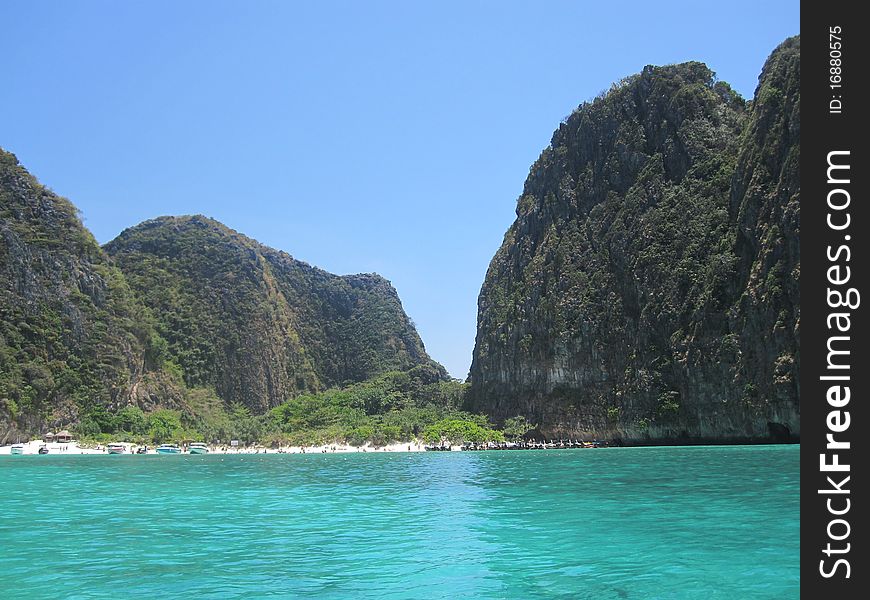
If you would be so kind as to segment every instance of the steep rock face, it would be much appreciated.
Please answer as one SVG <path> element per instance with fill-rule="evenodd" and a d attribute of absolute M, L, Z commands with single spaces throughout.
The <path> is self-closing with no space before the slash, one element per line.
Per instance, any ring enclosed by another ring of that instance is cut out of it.
<path fill-rule="evenodd" d="M 165 405 L 180 400 L 180 392 L 157 366 L 153 356 L 154 333 L 142 306 L 136 300 L 120 272 L 111 264 L 90 233 L 83 226 L 73 205 L 38 183 L 10 153 L 0 150 L 0 443 L 15 432 L 38 431 L 43 424 L 62 426 L 88 418 L 99 420 L 108 410 L 131 403 L 146 405 L 155 401 L 152 390 L 159 388 Z"/>
<path fill-rule="evenodd" d="M 212 385 L 225 401 L 241 403 L 259 413 L 299 393 L 318 390 L 332 385 L 361 381 L 389 370 L 404 370 L 420 364 L 431 364 L 430 360 L 393 287 L 379 275 L 336 276 L 296 260 L 282 252 L 264 246 L 204 216 L 161 217 L 128 229 L 105 247 L 157 320 L 157 330 L 168 343 L 168 353 L 181 369 L 187 385 Z"/>
<path fill-rule="evenodd" d="M 781 421 L 795 434 L 799 434 L 799 399 L 800 253 L 800 38 L 792 38 L 781 45 L 765 65 L 753 104 L 753 117 L 744 133 L 743 149 L 732 186 L 730 213 L 737 226 L 735 252 L 740 262 L 738 288 L 741 293 L 731 312 L 731 328 L 738 336 L 747 395 L 767 402 L 783 411 Z"/>
<path fill-rule="evenodd" d="M 700 62 L 650 68 L 617 84 L 606 95 L 581 106 L 562 125 L 531 170 L 517 207 L 517 218 L 492 261 L 479 297 L 478 330 L 470 377 L 469 409 L 486 411 L 499 420 L 521 414 L 539 424 L 544 434 L 620 438 L 630 442 L 768 439 L 772 432 L 799 434 L 798 394 L 799 266 L 798 238 L 799 40 L 794 37 L 777 49 L 765 65 L 755 99 L 749 107 Z"/>

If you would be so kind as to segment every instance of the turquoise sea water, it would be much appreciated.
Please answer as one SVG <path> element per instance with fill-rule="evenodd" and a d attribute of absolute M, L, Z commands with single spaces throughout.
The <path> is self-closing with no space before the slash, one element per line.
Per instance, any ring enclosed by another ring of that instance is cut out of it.
<path fill-rule="evenodd" d="M 799 585 L 799 446 L 742 446 L 461 453 L 189 456 L 40 456 L 0 457 L 0 598 L 264 598 L 564 598 L 595 599 L 700 598 L 704 599 L 797 598 Z"/>

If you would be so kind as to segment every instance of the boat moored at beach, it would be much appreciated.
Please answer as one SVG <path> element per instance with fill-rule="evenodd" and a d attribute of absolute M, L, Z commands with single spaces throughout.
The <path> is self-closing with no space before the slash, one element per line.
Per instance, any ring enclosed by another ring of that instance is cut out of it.
<path fill-rule="evenodd" d="M 40 446 L 38 450 L 38 454 L 42 455 L 50 453 L 47 445 L 44 444 Z"/>
<path fill-rule="evenodd" d="M 16 443 L 11 446 L 10 453 L 13 455 L 23 455 L 24 453 L 25 445 L 21 443 Z"/>
<path fill-rule="evenodd" d="M 208 446 L 204 443 L 197 442 L 189 443 L 189 454 L 208 454 L 209 450 Z"/>
<path fill-rule="evenodd" d="M 126 445 L 119 443 L 111 443 L 106 446 L 108 454 L 124 454 L 126 451 Z"/>
<path fill-rule="evenodd" d="M 160 444 L 156 449 L 157 454 L 179 454 L 181 451 L 180 447 L 176 444 Z"/>

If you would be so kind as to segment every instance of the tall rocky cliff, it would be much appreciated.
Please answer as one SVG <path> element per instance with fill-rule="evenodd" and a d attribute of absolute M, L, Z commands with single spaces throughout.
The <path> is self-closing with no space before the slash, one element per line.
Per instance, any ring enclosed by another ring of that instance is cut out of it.
<path fill-rule="evenodd" d="M 16 432 L 39 430 L 41 426 L 67 425 L 86 419 L 98 420 L 110 410 L 131 403 L 177 406 L 182 394 L 173 378 L 155 361 L 155 344 L 159 345 L 147 312 L 129 288 L 122 273 L 111 262 L 81 222 L 73 204 L 39 184 L 10 153 L 0 150 L 0 444 Z"/>
<path fill-rule="evenodd" d="M 778 440 L 799 437 L 799 228 L 800 38 L 791 38 L 778 47 L 765 64 L 754 99 L 747 104 L 700 62 L 650 68 L 615 85 L 607 94 L 579 107 L 556 131 L 551 143 L 531 169 L 517 205 L 517 217 L 491 263 L 479 297 L 478 328 L 470 376 L 469 408 L 503 419 L 521 414 L 539 425 L 542 434 L 618 438 L 628 442 Z"/>
<path fill-rule="evenodd" d="M 190 388 L 212 388 L 226 405 L 240 404 L 257 415 L 300 393 L 361 381 L 385 373 L 426 364 L 433 377 L 447 378 L 445 369 L 430 359 L 393 286 L 375 273 L 337 277 L 262 245 L 206 217 L 163 217 L 132 227 L 102 249 L 83 225 L 73 204 L 38 183 L 10 153 L 0 150 L 0 443 L 56 427 L 75 427 L 82 432 L 114 431 L 113 419 L 123 407 L 135 406 L 147 412 L 159 407 L 187 411 Z"/>
<path fill-rule="evenodd" d="M 204 216 L 155 218 L 127 230 L 105 247 L 141 299 L 155 316 L 158 333 L 168 342 L 168 352 L 190 386 L 212 386 L 225 401 L 241 403 L 259 413 L 295 395 L 369 378 L 391 370 L 405 370 L 420 364 L 432 364 L 392 285 L 375 274 L 336 276 L 301 262 L 284 253 L 262 245 Z"/>

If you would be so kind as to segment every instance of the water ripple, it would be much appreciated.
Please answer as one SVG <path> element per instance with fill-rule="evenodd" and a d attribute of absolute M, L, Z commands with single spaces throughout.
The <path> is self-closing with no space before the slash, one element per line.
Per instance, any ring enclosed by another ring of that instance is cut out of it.
<path fill-rule="evenodd" d="M 796 598 L 799 585 L 798 447 L 722 447 L 577 450 L 555 452 L 224 456 L 29 456 L 0 458 L 0 537 L 4 553 L 0 569 L 0 596 L 93 598 L 198 596 L 204 598 L 597 598 Z"/>

